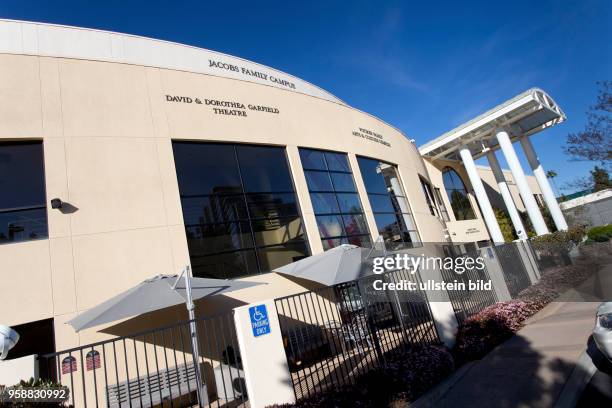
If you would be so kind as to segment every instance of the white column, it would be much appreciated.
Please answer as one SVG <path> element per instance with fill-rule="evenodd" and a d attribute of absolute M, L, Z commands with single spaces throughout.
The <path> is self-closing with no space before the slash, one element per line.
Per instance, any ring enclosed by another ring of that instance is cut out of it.
<path fill-rule="evenodd" d="M 469 148 L 464 147 L 459 152 L 479 204 L 486 224 L 490 234 L 491 238 L 494 243 L 501 243 L 505 242 L 504 238 L 489 200 L 483 184 L 478 172 Z"/>
<path fill-rule="evenodd" d="M 499 190 L 511 219 L 515 231 L 519 239 L 524 240 L 528 238 L 526 231 L 514 202 L 500 165 L 494 152 L 490 150 L 487 154 L 488 161 L 496 180 Z"/>
<path fill-rule="evenodd" d="M 546 174 L 536 154 L 529 138 L 525 136 L 520 139 L 521 144 L 535 176 L 545 201 L 552 217 L 558 230 L 567 230 L 568 226 L 551 187 L 546 176 Z"/>
<path fill-rule="evenodd" d="M 513 147 L 508 133 L 502 129 L 498 129 L 496 136 L 502 151 L 513 175 L 514 179 L 524 203 L 530 219 L 538 236 L 550 233 L 540 212 L 537 204 L 529 186 L 525 175 L 517 155 Z"/>

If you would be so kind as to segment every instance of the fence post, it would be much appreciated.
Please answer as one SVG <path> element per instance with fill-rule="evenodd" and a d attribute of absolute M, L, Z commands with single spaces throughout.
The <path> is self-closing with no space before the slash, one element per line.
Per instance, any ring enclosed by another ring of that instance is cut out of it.
<path fill-rule="evenodd" d="M 523 241 L 520 241 L 513 243 L 517 247 L 530 280 L 532 284 L 536 283 L 539 279 L 539 272 L 532 259 L 530 251 L 525 245 Z"/>
<path fill-rule="evenodd" d="M 530 261 L 537 279 L 538 281 L 541 277 L 541 272 L 536 255 L 535 250 L 534 250 L 530 241 L 521 241 L 523 247 Z"/>
<path fill-rule="evenodd" d="M 295 395 L 282 338 L 279 322 L 274 300 L 271 299 L 239 307 L 234 309 L 234 319 L 250 407 L 255 408 L 263 408 L 274 404 L 295 403 Z"/>
<path fill-rule="evenodd" d="M 484 258 L 485 266 L 486 267 L 498 300 L 501 302 L 511 300 L 511 296 L 505 279 L 503 273 L 502 267 L 492 246 L 489 246 L 481 250 L 485 254 Z"/>
<path fill-rule="evenodd" d="M 425 290 L 426 295 L 429 303 L 431 313 L 439 338 L 447 347 L 452 348 L 455 343 L 458 326 L 458 321 L 448 294 L 446 292 Z M 443 276 L 441 271 L 437 269 L 433 269 L 428 272 L 426 279 L 430 279 L 439 282 L 443 282 Z M 422 274 L 420 279 L 423 279 Z"/>

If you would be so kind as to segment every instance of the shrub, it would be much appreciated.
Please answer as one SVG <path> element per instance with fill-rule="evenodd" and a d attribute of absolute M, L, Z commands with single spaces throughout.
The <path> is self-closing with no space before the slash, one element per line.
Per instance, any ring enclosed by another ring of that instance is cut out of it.
<path fill-rule="evenodd" d="M 372 369 L 357 378 L 353 384 L 335 388 L 306 399 L 302 399 L 295 404 L 274 405 L 273 407 L 293 408 L 330 407 L 344 408 L 367 407 L 405 406 L 453 372 L 455 367 L 452 355 L 445 347 L 434 345 L 416 346 L 408 351 L 396 352 L 385 355 L 385 363 L 383 367 Z"/>
<path fill-rule="evenodd" d="M 553 250 L 551 251 L 562 250 L 569 251 L 576 245 L 581 243 L 585 234 L 585 228 L 581 226 L 576 226 L 564 231 L 560 231 L 532 238 L 532 242 L 535 248 L 538 249 Z"/>
<path fill-rule="evenodd" d="M 26 402 L 6 403 L 0 401 L 0 408 L 25 408 L 34 407 L 47 408 L 72 407 L 72 405 L 67 405 L 66 403 L 58 402 L 46 402 L 30 403 Z M 28 381 L 22 380 L 17 384 L 12 387 L 17 388 L 30 388 L 34 387 L 43 388 L 60 388 L 63 386 L 61 384 L 53 382 L 54 381 L 43 379 L 36 379 L 30 378 Z"/>
<path fill-rule="evenodd" d="M 612 238 L 612 224 L 602 226 L 597 226 L 590 229 L 587 233 L 588 238 L 593 241 L 598 242 L 606 242 Z"/>
<path fill-rule="evenodd" d="M 386 369 L 394 378 L 400 378 L 400 390 L 402 399 L 410 401 L 415 399 L 433 386 L 438 383 L 453 372 L 455 368 L 454 360 L 452 354 L 444 346 L 429 345 L 414 348 L 408 353 L 404 353 L 387 360 Z"/>
<path fill-rule="evenodd" d="M 495 347 L 510 337 L 521 328 L 523 321 L 537 312 L 539 308 L 537 304 L 520 300 L 513 300 L 506 302 L 499 302 L 489 306 L 465 320 L 458 330 L 456 341 L 453 351 L 456 358 L 461 362 L 482 358 L 486 354 Z"/>

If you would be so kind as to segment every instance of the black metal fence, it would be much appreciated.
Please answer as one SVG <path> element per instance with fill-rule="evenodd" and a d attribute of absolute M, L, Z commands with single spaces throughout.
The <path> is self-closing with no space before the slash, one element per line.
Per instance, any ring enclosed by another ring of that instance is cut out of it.
<path fill-rule="evenodd" d="M 197 386 L 195 364 L 193 360 L 189 326 L 190 322 L 183 322 L 173 325 L 75 348 L 39 357 L 40 377 L 52 380 L 70 388 L 70 399 L 68 403 L 76 407 L 142 407 L 159 406 L 180 407 L 197 405 Z M 202 406 L 240 406 L 247 400 L 245 384 L 232 312 L 224 315 L 193 320 L 197 326 L 200 357 L 199 365 L 202 375 Z"/>
<path fill-rule="evenodd" d="M 528 273 L 524 258 L 521 253 L 518 247 L 518 243 L 513 242 L 494 246 L 493 247 L 496 255 L 499 262 L 511 297 L 515 298 L 519 292 L 528 287 L 531 283 Z"/>
<path fill-rule="evenodd" d="M 486 266 L 473 263 L 468 263 L 473 267 L 467 268 L 462 274 L 453 269 L 442 268 L 441 273 L 445 282 L 451 283 L 456 281 L 465 285 L 465 290 L 448 290 L 447 292 L 458 322 L 461 323 L 466 319 L 482 310 L 486 307 L 498 301 L 494 289 L 488 290 L 469 290 L 469 283 L 480 281 L 486 282 L 490 281 L 490 276 Z M 457 255 L 454 257 L 474 260 L 482 256 L 482 249 L 476 249 L 463 254 Z"/>
<path fill-rule="evenodd" d="M 374 368 L 384 365 L 386 356 L 417 344 L 438 343 L 439 339 L 425 294 L 421 291 L 397 291 L 375 290 L 374 281 L 379 280 L 378 284 L 405 281 L 420 282 L 418 274 L 412 274 L 407 271 L 395 271 L 329 287 L 276 299 L 276 305 L 285 349 L 291 373 L 296 399 L 306 398 L 336 386 L 353 383 L 356 377 Z"/>

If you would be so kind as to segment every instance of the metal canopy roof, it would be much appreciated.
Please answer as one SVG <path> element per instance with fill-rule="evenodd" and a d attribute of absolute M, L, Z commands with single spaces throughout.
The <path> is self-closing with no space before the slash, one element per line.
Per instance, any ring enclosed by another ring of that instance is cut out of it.
<path fill-rule="evenodd" d="M 458 160 L 458 151 L 465 146 L 469 147 L 474 158 L 478 158 L 490 150 L 495 150 L 499 148 L 495 135 L 495 130 L 500 127 L 507 129 L 512 140 L 524 135 L 529 136 L 562 122 L 566 119 L 565 114 L 548 94 L 539 88 L 533 88 L 524 92 L 429 142 L 419 148 L 420 154 L 433 160 L 438 159 Z"/>

